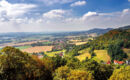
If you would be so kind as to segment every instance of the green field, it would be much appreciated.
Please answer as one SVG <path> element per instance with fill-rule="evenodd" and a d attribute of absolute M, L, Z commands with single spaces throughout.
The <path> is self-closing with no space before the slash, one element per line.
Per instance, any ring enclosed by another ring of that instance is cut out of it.
<path fill-rule="evenodd" d="M 65 50 L 61 50 L 61 51 L 50 52 L 46 52 L 45 54 L 50 57 L 54 57 L 56 53 L 57 54 L 63 52 L 65 52 Z"/>
<path fill-rule="evenodd" d="M 42 44 L 49 44 L 53 43 L 49 41 L 47 42 L 42 42 Z"/>
<path fill-rule="evenodd" d="M 16 48 L 21 50 L 32 47 L 33 46 L 19 46 L 21 47 L 16 47 Z"/>

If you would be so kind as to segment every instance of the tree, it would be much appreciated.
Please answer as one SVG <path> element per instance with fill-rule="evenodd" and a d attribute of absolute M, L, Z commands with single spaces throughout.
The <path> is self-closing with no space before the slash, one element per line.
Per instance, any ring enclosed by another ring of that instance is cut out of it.
<path fill-rule="evenodd" d="M 67 61 L 63 58 L 61 56 L 57 55 L 56 57 L 52 57 L 52 61 L 53 60 L 55 65 L 55 69 L 62 66 L 66 65 Z"/>
<path fill-rule="evenodd" d="M 109 45 L 108 49 L 108 53 L 110 56 L 112 61 L 115 60 L 123 60 L 123 58 L 127 58 L 127 54 L 123 52 L 124 51 L 120 48 L 122 47 L 117 44 L 113 44 L 115 45 Z"/>
<path fill-rule="evenodd" d="M 129 80 L 130 78 L 130 66 L 126 66 L 128 67 L 124 67 L 119 69 L 114 70 L 113 74 L 112 75 L 109 80 Z"/>
<path fill-rule="evenodd" d="M 68 76 L 70 72 L 70 69 L 66 66 L 63 66 L 59 67 L 57 70 L 56 68 L 54 75 L 53 73 L 54 77 L 53 79 L 56 80 L 67 80 Z"/>
<path fill-rule="evenodd" d="M 54 72 L 55 68 L 55 64 L 53 60 L 49 57 L 44 57 L 42 60 L 45 66 L 50 72 Z"/>
<path fill-rule="evenodd" d="M 2 49 L 1 52 L 2 54 L 0 56 L 0 80 L 39 80 L 43 79 L 41 80 L 45 79 L 48 80 L 47 76 L 48 77 L 49 76 L 48 71 L 45 67 L 43 63 L 37 58 L 33 58 L 26 53 L 21 52 L 19 49 L 16 49 L 12 47 L 6 47 Z"/>
<path fill-rule="evenodd" d="M 76 58 L 72 57 L 67 60 L 67 64 L 66 65 L 72 69 L 77 69 L 81 67 L 81 62 Z"/>
<path fill-rule="evenodd" d="M 107 80 L 111 75 L 113 71 L 113 67 L 109 65 L 101 64 L 97 63 L 96 61 L 87 59 L 87 60 L 84 61 L 83 60 L 81 69 L 87 71 L 91 72 L 94 77 L 95 80 Z"/>
<path fill-rule="evenodd" d="M 55 71 L 54 76 L 54 80 L 94 80 L 94 78 L 91 73 L 81 70 L 73 70 L 67 67 L 67 66 L 64 66 L 60 67 Z"/>
<path fill-rule="evenodd" d="M 100 64 L 97 71 L 96 71 L 95 75 L 95 79 L 98 80 L 108 80 L 112 74 L 113 72 L 113 67 L 111 65 L 101 64 Z"/>
<path fill-rule="evenodd" d="M 81 70 L 71 70 L 69 75 L 67 79 L 68 80 L 94 80 L 94 78 L 92 74 L 88 72 Z"/>

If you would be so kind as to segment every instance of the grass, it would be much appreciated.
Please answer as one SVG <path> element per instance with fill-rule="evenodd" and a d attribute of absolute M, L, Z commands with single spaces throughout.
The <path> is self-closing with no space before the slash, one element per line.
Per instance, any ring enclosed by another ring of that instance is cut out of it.
<path fill-rule="evenodd" d="M 41 42 L 44 44 L 49 44 L 53 43 L 49 41 L 47 42 Z"/>
<path fill-rule="evenodd" d="M 110 57 L 107 52 L 107 50 L 95 50 L 94 52 L 96 55 L 93 59 L 97 61 L 98 62 L 102 61 L 106 62 L 110 61 Z"/>
<path fill-rule="evenodd" d="M 62 50 L 60 51 L 49 52 L 46 52 L 45 54 L 50 57 L 54 57 L 55 55 L 55 54 L 63 52 L 65 52 L 65 50 Z"/>
<path fill-rule="evenodd" d="M 30 46 L 22 46 L 18 47 L 15 47 L 21 50 L 26 49 L 32 47 Z"/>

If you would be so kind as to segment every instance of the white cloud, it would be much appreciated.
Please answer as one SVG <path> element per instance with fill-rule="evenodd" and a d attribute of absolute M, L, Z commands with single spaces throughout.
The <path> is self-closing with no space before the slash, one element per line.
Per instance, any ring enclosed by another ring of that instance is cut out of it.
<path fill-rule="evenodd" d="M 86 4 L 86 1 L 78 1 L 73 3 L 69 6 L 73 7 L 78 6 L 82 6 Z"/>
<path fill-rule="evenodd" d="M 31 10 L 31 9 L 36 7 L 36 5 L 30 4 L 12 4 L 5 0 L 1 0 L 3 1 L 0 1 L 0 16 L 3 17 L 1 16 L 6 17 L 4 16 L 9 17 L 16 17 L 24 15 L 26 13 Z"/>
<path fill-rule="evenodd" d="M 127 1 L 130 2 L 130 0 Z"/>
<path fill-rule="evenodd" d="M 86 30 L 94 28 L 108 28 L 110 27 L 115 28 L 120 26 L 129 25 L 130 25 L 130 9 L 125 9 L 120 12 L 102 13 L 96 12 L 92 12 L 90 11 L 86 13 L 79 17 L 68 15 L 69 14 L 75 15 L 70 11 L 68 10 L 56 9 L 45 13 L 42 14 L 44 15 L 37 15 L 37 18 L 32 17 L 30 18 L 23 17 L 19 18 L 12 18 L 8 21 L 3 21 L 2 17 L 1 19 L 0 17 L 0 32 L 32 32 L 45 31 L 43 32 L 50 31 L 69 31 L 82 30 Z M 3 17 L 4 17 L 6 18 L 7 17 L 3 15 Z"/>
<path fill-rule="evenodd" d="M 63 4 L 73 2 L 75 0 L 38 0 L 43 2 L 47 5 L 51 5 L 56 4 Z"/>
<path fill-rule="evenodd" d="M 98 14 L 95 12 L 89 12 L 85 14 L 84 14 L 82 18 L 84 20 L 89 17 L 93 16 L 97 16 Z"/>
<path fill-rule="evenodd" d="M 50 18 L 62 18 L 63 16 L 66 12 L 65 10 L 57 9 L 53 10 L 52 10 L 48 12 L 43 14 L 43 17 Z"/>
<path fill-rule="evenodd" d="M 125 9 L 124 8 L 123 13 L 125 13 L 129 12 L 130 9 Z"/>

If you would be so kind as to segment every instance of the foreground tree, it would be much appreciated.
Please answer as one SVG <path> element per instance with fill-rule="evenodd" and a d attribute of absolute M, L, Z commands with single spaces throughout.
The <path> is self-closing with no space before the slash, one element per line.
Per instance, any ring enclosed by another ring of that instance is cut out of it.
<path fill-rule="evenodd" d="M 117 69 L 114 71 L 112 76 L 111 76 L 109 80 L 129 80 L 130 78 L 130 66 L 128 66 L 124 68 Z"/>
<path fill-rule="evenodd" d="M 81 70 L 71 70 L 71 71 L 67 79 L 68 80 L 94 80 L 94 78 L 92 74 L 88 72 Z"/>
<path fill-rule="evenodd" d="M 94 78 L 91 73 L 81 70 L 73 70 L 67 67 L 67 66 L 64 66 L 60 67 L 55 71 L 54 76 L 54 80 L 94 80 Z"/>
<path fill-rule="evenodd" d="M 12 47 L 6 47 L 2 49 L 1 52 L 2 54 L 0 56 L 0 80 L 50 80 L 49 78 L 48 71 L 45 67 L 44 64 L 37 60 L 33 58 L 26 53 L 21 52 L 19 49 L 16 49 Z"/>
<path fill-rule="evenodd" d="M 113 71 L 113 67 L 111 65 L 101 64 L 100 64 L 93 60 L 86 59 L 86 60 L 82 62 L 82 65 L 81 69 L 83 69 L 83 70 L 91 72 L 95 79 L 96 80 L 108 80 L 110 76 L 111 76 Z"/>
<path fill-rule="evenodd" d="M 54 77 L 53 79 L 56 80 L 67 80 L 68 76 L 70 72 L 70 69 L 66 66 L 63 66 L 59 67 L 57 70 L 56 68 L 54 75 L 53 73 Z"/>

